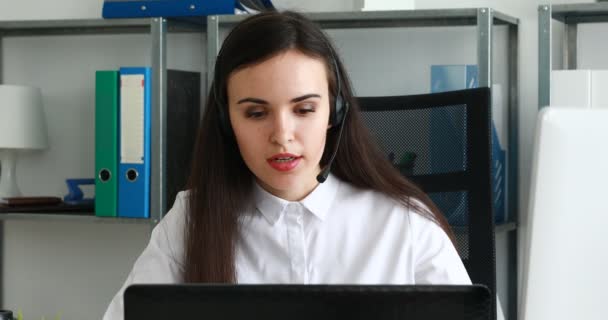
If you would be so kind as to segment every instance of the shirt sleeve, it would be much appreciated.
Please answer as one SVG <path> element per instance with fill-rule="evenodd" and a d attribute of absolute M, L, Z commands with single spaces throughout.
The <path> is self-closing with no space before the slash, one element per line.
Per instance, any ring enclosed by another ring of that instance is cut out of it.
<path fill-rule="evenodd" d="M 183 267 L 183 237 L 185 213 L 184 206 L 184 193 L 180 192 L 177 197 L 173 207 L 155 227 L 152 232 L 148 245 L 136 261 L 125 282 L 112 300 L 103 317 L 103 320 L 122 320 L 124 317 L 123 294 L 127 287 L 132 284 L 139 283 L 176 283 L 182 281 Z"/>
<path fill-rule="evenodd" d="M 414 253 L 415 278 L 416 284 L 460 284 L 464 285 L 471 284 L 471 280 L 457 251 L 450 239 L 441 227 L 433 221 L 414 212 L 410 212 L 410 221 L 413 239 Z"/>

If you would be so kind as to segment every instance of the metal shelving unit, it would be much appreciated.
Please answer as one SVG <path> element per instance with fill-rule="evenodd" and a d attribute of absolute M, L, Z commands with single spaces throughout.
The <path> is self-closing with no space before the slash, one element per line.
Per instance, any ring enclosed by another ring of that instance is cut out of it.
<path fill-rule="evenodd" d="M 511 315 L 516 315 L 517 287 L 517 243 L 516 224 L 518 198 L 517 194 L 518 133 L 518 28 L 519 20 L 489 8 L 465 9 L 415 10 L 394 11 L 346 12 L 312 13 L 306 15 L 326 29 L 381 28 L 402 27 L 476 26 L 477 40 L 477 62 L 479 73 L 479 86 L 491 87 L 493 76 L 492 64 L 493 50 L 493 26 L 506 26 L 508 30 L 508 51 L 507 55 L 508 63 L 508 105 L 509 109 L 508 118 L 509 138 L 508 162 L 507 211 L 511 221 L 496 226 L 496 232 L 508 232 L 509 286 L 508 290 L 510 304 L 508 310 Z M 213 78 L 212 72 L 220 45 L 220 28 L 230 28 L 245 18 L 245 16 L 225 15 L 207 17 L 207 65 L 208 75 L 207 84 L 211 85 Z M 455 227 L 455 232 L 459 232 L 459 228 Z"/>
<path fill-rule="evenodd" d="M 183 21 L 176 21 L 158 18 L 144 19 L 116 19 L 112 20 L 96 19 L 68 20 L 4 21 L 0 21 L 0 61 L 1 63 L 3 50 L 2 46 L 4 38 L 13 37 L 69 35 L 122 34 L 149 34 L 151 38 L 150 48 L 151 52 L 151 58 L 150 65 L 155 72 L 153 72 L 152 113 L 152 141 L 151 146 L 152 176 L 150 214 L 150 219 L 137 219 L 96 217 L 92 215 L 81 215 L 70 213 L 0 213 L 0 260 L 2 259 L 3 221 L 9 220 L 50 221 L 77 221 L 95 223 L 109 223 L 148 224 L 152 227 L 157 224 L 167 210 L 166 191 L 164 184 L 166 172 L 166 161 L 165 157 L 167 144 L 166 135 L 166 78 L 167 34 L 171 32 L 201 32 L 201 26 L 205 21 L 201 18 L 200 23 Z M 2 74 L 3 69 L 0 62 L 0 83 L 3 83 Z M 3 298 L 0 292 L 0 305 Z M 0 287 L 3 281 L 0 277 Z M 2 271 L 0 262 L 0 274 Z"/>
<path fill-rule="evenodd" d="M 152 108 L 152 137 L 151 148 L 152 172 L 150 215 L 149 223 L 156 224 L 167 210 L 166 191 L 163 186 L 166 173 L 166 161 L 165 157 L 167 144 L 166 137 L 166 75 L 167 33 L 172 32 L 201 32 L 202 18 L 200 23 L 177 21 L 160 18 L 144 19 L 120 19 L 108 20 L 100 19 L 66 20 L 14 21 L 0 21 L 0 61 L 2 57 L 2 39 L 9 37 L 40 36 L 69 35 L 114 34 L 151 34 L 151 57 L 150 65 L 154 71 L 152 75 L 153 79 Z M 0 63 L 0 83 L 2 83 L 2 67 Z M 19 214 L 26 218 L 29 214 Z M 36 219 L 37 215 L 33 214 L 31 218 Z M 0 219 L 6 214 L 0 214 Z M 126 219 L 118 219 L 119 222 Z M 66 216 L 73 216 L 67 213 Z"/>
<path fill-rule="evenodd" d="M 550 104 L 550 84 L 552 65 L 552 45 L 553 41 L 552 28 L 554 19 L 564 24 L 564 35 L 561 41 L 561 48 L 563 55 L 563 62 L 564 69 L 577 69 L 577 52 L 578 24 L 583 23 L 589 23 L 608 22 L 608 3 L 584 3 L 582 4 L 540 5 L 538 9 L 539 69 L 538 95 L 539 109 Z"/>

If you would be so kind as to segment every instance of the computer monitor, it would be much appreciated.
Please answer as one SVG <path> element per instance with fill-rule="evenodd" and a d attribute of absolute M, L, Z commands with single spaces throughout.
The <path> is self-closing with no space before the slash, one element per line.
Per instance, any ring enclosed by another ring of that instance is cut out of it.
<path fill-rule="evenodd" d="M 491 319 L 491 302 L 489 289 L 483 286 L 406 286 L 392 285 L 370 286 L 335 285 L 221 285 L 182 284 L 178 285 L 131 285 L 124 293 L 125 320 L 195 319 L 218 320 L 254 319 L 277 320 L 374 319 L 443 320 L 448 319 L 487 320 Z"/>
<path fill-rule="evenodd" d="M 556 107 L 546 107 L 539 113 L 537 128 L 532 173 L 531 195 L 524 244 L 523 275 L 520 315 L 521 320 L 549 319 L 553 320 L 590 319 L 606 319 L 606 291 L 608 287 L 608 241 L 606 236 L 608 225 L 608 109 L 591 109 Z"/>

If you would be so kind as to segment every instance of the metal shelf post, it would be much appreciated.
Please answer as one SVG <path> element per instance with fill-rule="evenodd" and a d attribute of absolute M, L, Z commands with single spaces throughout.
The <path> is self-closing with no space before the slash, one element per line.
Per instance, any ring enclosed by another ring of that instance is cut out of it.
<path fill-rule="evenodd" d="M 477 47 L 478 81 L 480 87 L 492 87 L 492 56 L 493 52 L 492 48 L 493 24 L 493 13 L 492 9 L 486 8 L 480 8 L 477 12 Z"/>
<path fill-rule="evenodd" d="M 167 69 L 166 59 L 167 45 L 167 20 L 163 18 L 153 18 L 151 22 L 152 52 L 151 51 L 152 63 L 152 76 L 153 80 L 152 101 L 152 112 L 151 116 L 152 122 L 151 161 L 151 174 L 150 217 L 153 226 L 158 223 L 167 209 L 165 184 L 167 168 L 166 160 L 167 140 L 167 100 L 166 91 L 167 81 L 166 77 Z"/>
<path fill-rule="evenodd" d="M 539 16 L 538 20 L 539 26 L 538 34 L 539 40 L 539 59 L 538 63 L 539 67 L 539 75 L 538 79 L 539 93 L 538 95 L 539 109 L 549 105 L 550 103 L 550 81 L 552 65 L 552 56 L 551 52 L 552 44 L 552 13 L 551 6 L 547 5 L 543 5 L 539 7 Z"/>

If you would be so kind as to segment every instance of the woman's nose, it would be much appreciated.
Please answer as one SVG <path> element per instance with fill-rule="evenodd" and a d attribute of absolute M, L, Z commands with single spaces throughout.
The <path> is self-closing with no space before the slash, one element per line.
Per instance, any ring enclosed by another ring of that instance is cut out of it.
<path fill-rule="evenodd" d="M 294 138 L 294 122 L 289 115 L 282 113 L 278 113 L 272 120 L 272 128 L 270 137 L 270 141 L 277 144 L 282 145 L 286 145 L 291 142 Z"/>

